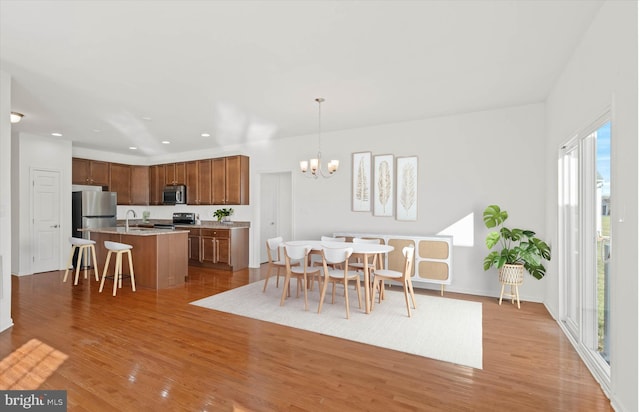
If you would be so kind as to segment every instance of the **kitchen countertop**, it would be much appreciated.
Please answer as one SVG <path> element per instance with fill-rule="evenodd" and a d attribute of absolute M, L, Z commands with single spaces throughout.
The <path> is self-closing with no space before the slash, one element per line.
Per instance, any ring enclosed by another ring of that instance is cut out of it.
<path fill-rule="evenodd" d="M 130 235 L 142 236 L 163 235 L 168 235 L 178 233 L 187 233 L 189 230 L 175 229 L 163 228 L 159 228 L 139 227 L 130 225 L 128 232 L 125 227 L 105 227 L 101 228 L 79 229 L 82 231 L 87 231 L 91 233 L 121 234 Z"/>
<path fill-rule="evenodd" d="M 214 221 L 201 221 L 201 224 L 175 224 L 174 227 L 182 229 L 209 228 L 221 229 L 240 228 L 250 228 L 250 222 L 244 221 L 233 221 L 225 223 Z M 147 222 L 144 222 L 140 219 L 130 219 L 129 222 L 130 228 L 152 228 L 154 224 L 166 224 L 170 225 L 174 223 L 169 219 L 151 219 Z M 118 226 L 124 226 L 124 220 L 118 220 L 117 222 Z"/>
<path fill-rule="evenodd" d="M 219 222 L 215 221 L 202 221 L 201 224 L 187 225 L 176 224 L 176 229 L 177 227 L 184 228 L 214 228 L 218 229 L 239 228 L 246 228 L 250 227 L 250 222 L 244 222 L 234 221 L 226 223 Z"/>

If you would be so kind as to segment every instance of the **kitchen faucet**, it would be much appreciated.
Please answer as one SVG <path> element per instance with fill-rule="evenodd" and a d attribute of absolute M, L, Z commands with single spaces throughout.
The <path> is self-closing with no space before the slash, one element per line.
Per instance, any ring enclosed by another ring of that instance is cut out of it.
<path fill-rule="evenodd" d="M 135 211 L 132 209 L 128 209 L 130 210 L 127 210 L 125 218 L 125 231 L 128 232 L 129 230 L 129 214 L 130 212 L 133 213 L 133 217 L 135 218 L 137 217 Z"/>

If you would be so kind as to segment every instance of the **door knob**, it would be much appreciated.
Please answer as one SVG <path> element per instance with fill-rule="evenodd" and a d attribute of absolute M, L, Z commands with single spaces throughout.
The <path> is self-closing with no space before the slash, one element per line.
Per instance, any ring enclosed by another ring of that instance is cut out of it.
<path fill-rule="evenodd" d="M 52 228 L 57 228 L 60 226 L 57 224 L 55 225 L 49 226 Z"/>

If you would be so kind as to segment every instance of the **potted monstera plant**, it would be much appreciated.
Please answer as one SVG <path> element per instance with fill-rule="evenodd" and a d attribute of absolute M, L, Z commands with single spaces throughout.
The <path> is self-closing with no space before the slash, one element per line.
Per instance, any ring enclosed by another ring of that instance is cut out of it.
<path fill-rule="evenodd" d="M 525 270 L 537 279 L 542 279 L 546 273 L 546 268 L 542 265 L 543 260 L 549 261 L 551 257 L 550 246 L 535 236 L 535 232 L 531 230 L 505 227 L 505 222 L 508 218 L 507 210 L 502 210 L 496 205 L 488 205 L 483 213 L 483 219 L 486 227 L 493 230 L 486 237 L 485 241 L 487 248 L 492 251 L 484 259 L 484 270 L 486 271 L 493 267 L 497 268 L 499 272 L 499 280 L 502 285 L 501 300 L 505 285 L 516 286 L 516 296 L 518 285 L 522 284 Z M 518 307 L 520 306 L 518 295 Z"/>

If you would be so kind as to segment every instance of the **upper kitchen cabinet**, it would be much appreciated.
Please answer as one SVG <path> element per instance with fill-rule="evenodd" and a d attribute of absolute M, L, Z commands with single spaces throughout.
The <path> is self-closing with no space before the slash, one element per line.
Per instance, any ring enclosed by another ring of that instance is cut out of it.
<path fill-rule="evenodd" d="M 150 169 L 149 166 L 131 166 L 131 204 L 136 205 L 148 205 L 150 201 L 150 188 L 149 181 L 150 183 L 149 173 Z"/>
<path fill-rule="evenodd" d="M 221 158 L 212 159 L 212 200 L 215 205 L 249 205 L 249 157 L 238 155 Z"/>
<path fill-rule="evenodd" d="M 87 185 L 93 185 L 107 187 L 110 185 L 110 163 L 101 161 L 77 158 L 72 158 L 72 184 Z"/>
<path fill-rule="evenodd" d="M 199 204 L 198 201 L 198 161 L 188 161 L 185 166 L 186 172 L 186 184 L 187 190 L 186 194 L 187 204 Z"/>
<path fill-rule="evenodd" d="M 171 185 L 186 184 L 186 162 L 182 162 L 178 163 L 164 164 L 165 170 L 165 185 Z"/>
<path fill-rule="evenodd" d="M 149 188 L 150 192 L 149 197 L 149 204 L 154 205 L 162 205 L 162 197 L 163 191 L 165 184 L 165 165 L 154 165 L 149 167 Z"/>
<path fill-rule="evenodd" d="M 212 195 L 212 159 L 205 159 L 203 160 L 198 160 L 198 194 L 199 204 L 203 204 L 208 205 L 213 204 Z"/>
<path fill-rule="evenodd" d="M 117 193 L 117 204 L 122 205 L 128 205 L 132 204 L 131 193 L 131 187 L 132 175 L 131 171 L 132 167 L 129 165 L 115 163 L 111 163 L 110 168 L 110 181 L 109 190 Z"/>
<path fill-rule="evenodd" d="M 201 160 L 186 162 L 186 174 L 187 196 L 187 203 L 194 205 L 208 205 L 212 204 L 212 199 L 211 195 L 212 191 L 212 187 L 211 183 L 212 179 L 212 171 L 211 159 L 205 159 Z"/>

